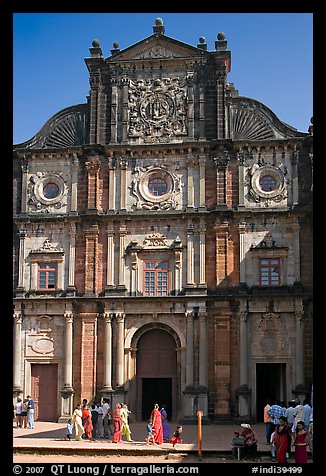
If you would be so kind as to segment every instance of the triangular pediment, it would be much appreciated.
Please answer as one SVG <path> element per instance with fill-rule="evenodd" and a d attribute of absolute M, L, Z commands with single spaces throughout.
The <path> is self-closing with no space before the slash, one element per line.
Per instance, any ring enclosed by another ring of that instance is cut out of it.
<path fill-rule="evenodd" d="M 204 54 L 208 54 L 206 51 L 171 38 L 166 36 L 161 36 L 153 35 L 121 51 L 117 54 L 108 58 L 107 61 L 112 62 L 110 61 L 141 60 L 182 58 L 202 56 Z"/>

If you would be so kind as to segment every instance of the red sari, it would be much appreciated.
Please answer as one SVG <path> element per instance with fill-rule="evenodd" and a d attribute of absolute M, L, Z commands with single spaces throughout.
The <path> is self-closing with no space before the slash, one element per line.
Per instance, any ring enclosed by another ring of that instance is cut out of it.
<path fill-rule="evenodd" d="M 275 431 L 275 437 L 276 457 L 278 463 L 287 463 L 286 456 L 286 452 L 290 453 L 291 441 L 291 430 L 286 424 L 282 427 L 277 424 Z"/>
<path fill-rule="evenodd" d="M 112 439 L 112 442 L 117 443 L 121 441 L 122 435 L 122 423 L 120 411 L 121 407 L 121 405 L 117 403 L 113 414 L 113 419 L 114 431 Z"/>
<path fill-rule="evenodd" d="M 92 435 L 93 427 L 92 423 L 91 412 L 89 408 L 83 408 L 82 411 L 82 418 L 84 430 L 89 440 L 92 440 Z"/>
<path fill-rule="evenodd" d="M 162 417 L 160 411 L 156 408 L 155 407 L 151 414 L 152 426 L 153 430 L 154 442 L 158 444 L 162 444 L 163 442 L 163 434 Z"/>

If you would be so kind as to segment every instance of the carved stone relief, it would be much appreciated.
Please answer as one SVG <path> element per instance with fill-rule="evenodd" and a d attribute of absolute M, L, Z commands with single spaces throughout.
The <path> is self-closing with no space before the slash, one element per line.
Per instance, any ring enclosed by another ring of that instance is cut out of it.
<path fill-rule="evenodd" d="M 29 211 L 45 213 L 57 213 L 67 206 L 68 189 L 65 180 L 62 176 L 62 174 L 41 172 L 38 172 L 30 177 L 27 190 L 27 200 Z"/>
<path fill-rule="evenodd" d="M 179 80 L 179 78 L 157 78 L 135 81 L 129 80 L 128 103 L 128 134 L 129 138 L 141 138 L 145 143 L 168 142 L 174 138 L 187 135 L 186 117 L 187 113 L 187 104 L 186 83 Z"/>
<path fill-rule="evenodd" d="M 176 209 L 178 204 L 177 200 L 177 196 L 180 195 L 180 178 L 178 177 L 170 171 L 162 167 L 150 166 L 151 167 L 140 168 L 142 167 L 136 168 L 134 172 L 136 176 L 132 181 L 130 187 L 132 195 L 137 198 L 133 207 L 137 209 L 159 210 Z"/>
<path fill-rule="evenodd" d="M 271 165 L 266 165 L 262 162 L 258 163 L 255 163 L 247 169 L 246 184 L 248 188 L 248 193 L 247 197 L 250 201 L 254 201 L 257 203 L 264 203 L 265 206 L 270 206 L 274 203 L 282 202 L 287 196 L 287 190 L 285 176 L 286 172 L 282 163 L 279 168 Z"/>

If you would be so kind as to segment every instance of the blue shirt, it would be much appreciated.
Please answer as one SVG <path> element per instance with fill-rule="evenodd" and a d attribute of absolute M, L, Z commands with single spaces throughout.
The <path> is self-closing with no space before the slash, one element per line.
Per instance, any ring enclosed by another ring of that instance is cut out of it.
<path fill-rule="evenodd" d="M 32 399 L 31 398 L 28 402 L 28 409 L 33 409 L 34 411 L 34 400 Z"/>

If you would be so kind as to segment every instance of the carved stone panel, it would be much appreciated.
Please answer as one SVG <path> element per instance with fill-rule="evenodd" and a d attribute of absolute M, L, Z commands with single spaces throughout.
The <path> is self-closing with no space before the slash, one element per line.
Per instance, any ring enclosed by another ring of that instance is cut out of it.
<path fill-rule="evenodd" d="M 168 142 L 187 135 L 186 116 L 187 114 L 186 83 L 179 80 L 179 78 L 154 78 L 156 79 L 136 80 L 129 80 L 128 103 L 128 137 L 131 139 L 138 139 L 146 143 Z"/>

